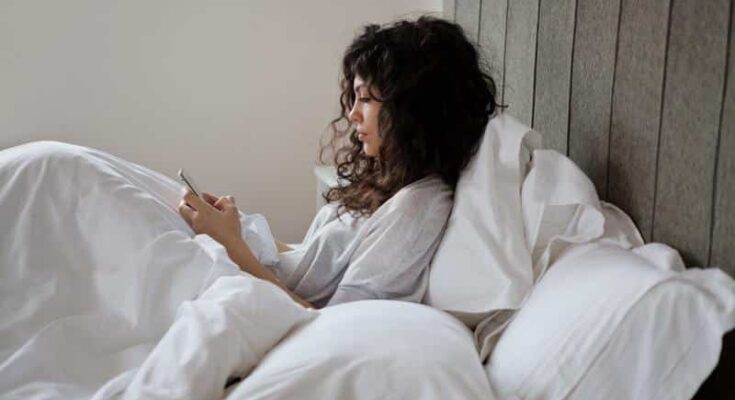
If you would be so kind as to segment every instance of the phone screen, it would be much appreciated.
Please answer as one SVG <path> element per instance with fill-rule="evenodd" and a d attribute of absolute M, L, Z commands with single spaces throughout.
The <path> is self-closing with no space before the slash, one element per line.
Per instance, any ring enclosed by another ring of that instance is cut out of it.
<path fill-rule="evenodd" d="M 197 196 L 200 196 L 200 192 L 194 184 L 191 178 L 185 173 L 183 169 L 179 169 L 178 174 L 180 180 L 187 186 L 189 190 Z"/>

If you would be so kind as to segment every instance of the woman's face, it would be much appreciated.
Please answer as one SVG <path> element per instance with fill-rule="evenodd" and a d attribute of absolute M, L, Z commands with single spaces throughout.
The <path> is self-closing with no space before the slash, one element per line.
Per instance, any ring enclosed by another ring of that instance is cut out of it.
<path fill-rule="evenodd" d="M 363 150 L 366 155 L 370 157 L 377 157 L 382 141 L 382 139 L 379 133 L 378 118 L 382 103 L 373 98 L 366 82 L 360 76 L 355 76 L 353 83 L 353 89 L 355 93 L 355 101 L 350 111 L 348 116 L 351 121 L 356 124 L 356 129 L 358 133 L 358 138 L 363 144 Z M 371 93 L 377 96 L 379 95 L 374 87 Z"/>

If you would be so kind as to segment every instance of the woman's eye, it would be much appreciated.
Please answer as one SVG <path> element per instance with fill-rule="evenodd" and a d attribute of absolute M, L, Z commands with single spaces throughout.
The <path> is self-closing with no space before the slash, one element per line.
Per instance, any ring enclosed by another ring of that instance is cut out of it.
<path fill-rule="evenodd" d="M 357 99 L 359 100 L 359 101 L 363 103 L 367 103 L 372 99 L 369 97 L 361 97 Z"/>

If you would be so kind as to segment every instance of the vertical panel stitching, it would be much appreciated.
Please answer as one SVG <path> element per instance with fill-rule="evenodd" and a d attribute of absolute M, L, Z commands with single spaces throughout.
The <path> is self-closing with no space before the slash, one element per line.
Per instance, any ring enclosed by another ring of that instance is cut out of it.
<path fill-rule="evenodd" d="M 536 29 L 535 52 L 534 60 L 533 81 L 532 106 L 531 115 L 531 127 L 534 128 L 535 118 L 535 106 L 537 83 L 538 53 L 539 55 L 539 38 L 540 20 L 541 18 L 540 13 L 541 7 L 540 7 L 542 0 L 537 0 L 537 22 Z"/>
<path fill-rule="evenodd" d="M 566 148 L 566 155 L 571 158 L 570 155 L 570 140 L 571 134 L 570 130 L 571 126 L 571 107 L 573 87 L 574 56 L 575 52 L 575 47 L 577 28 L 578 23 L 577 19 L 578 5 L 579 1 L 575 0 L 574 9 L 574 21 L 573 34 L 571 48 L 570 66 L 569 75 L 569 92 L 567 116 Z"/>
<path fill-rule="evenodd" d="M 480 46 L 480 42 L 482 26 L 481 22 L 482 20 L 482 8 L 483 0 L 480 0 L 478 6 L 477 12 L 478 16 L 477 23 L 477 35 L 475 39 L 477 44 L 479 48 Z"/>
<path fill-rule="evenodd" d="M 508 0 L 506 0 L 506 8 L 504 28 L 504 41 L 502 69 L 502 90 L 501 103 L 505 105 L 506 85 L 506 64 L 507 48 L 508 26 L 508 18 L 509 10 L 511 2 Z"/>
<path fill-rule="evenodd" d="M 663 116 L 667 77 L 669 48 L 672 20 L 672 13 L 674 6 L 674 0 L 670 0 L 669 3 L 666 40 L 665 44 L 664 65 L 662 80 L 662 85 L 659 115 L 659 125 L 656 148 L 656 159 L 654 183 L 654 191 L 651 215 L 651 241 L 654 241 L 656 209 L 658 186 L 659 168 L 662 130 L 663 126 Z"/>
<path fill-rule="evenodd" d="M 610 102 L 610 106 L 608 136 L 607 163 L 605 197 L 606 200 L 610 199 L 610 166 L 612 137 L 613 115 L 614 107 L 613 109 L 617 69 L 617 65 L 619 52 L 620 36 L 620 29 L 621 25 L 623 4 L 624 0 L 620 0 L 619 5 L 617 26 L 615 51 L 614 55 L 613 72 Z"/>
<path fill-rule="evenodd" d="M 724 115 L 729 74 L 730 60 L 730 45 L 731 47 L 733 8 L 732 1 L 730 1 L 729 8 L 729 18 L 726 33 L 725 64 L 723 86 L 721 100 L 721 108 L 719 118 L 719 123 L 716 141 L 713 176 L 713 184 L 710 221 L 710 231 L 708 255 L 706 264 L 711 265 L 712 261 L 712 249 L 713 245 L 716 211 L 716 202 L 718 191 L 718 169 L 722 131 L 722 126 Z"/>

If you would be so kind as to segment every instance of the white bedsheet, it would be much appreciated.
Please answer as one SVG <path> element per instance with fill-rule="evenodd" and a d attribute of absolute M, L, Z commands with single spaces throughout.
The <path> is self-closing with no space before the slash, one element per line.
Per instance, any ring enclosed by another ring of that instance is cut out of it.
<path fill-rule="evenodd" d="M 205 325 L 182 320 L 204 306 L 201 299 L 190 303 L 220 277 L 243 275 L 219 246 L 206 236 L 195 236 L 175 210 L 182 193 L 178 183 L 160 174 L 96 150 L 54 142 L 37 142 L 0 151 L 0 352 L 0 398 L 92 398 L 97 392 L 100 399 L 119 393 L 130 380 L 159 384 L 151 375 L 135 378 L 136 372 L 175 320 L 181 326 L 202 326 L 200 337 L 210 348 L 202 347 L 200 356 L 207 359 L 207 350 L 219 355 L 221 343 L 212 340 L 217 324 L 252 335 L 259 335 L 277 341 L 287 328 L 299 322 L 302 316 L 286 312 L 293 303 L 281 290 L 266 282 L 246 284 L 220 291 L 209 292 L 210 298 L 224 299 L 214 308 Z M 160 342 L 169 351 L 180 351 L 195 342 L 179 334 L 180 341 Z M 243 306 L 249 292 L 257 291 L 261 299 L 253 304 L 268 304 L 258 312 Z M 263 259 L 274 256 L 268 245 L 249 242 Z M 258 221 L 245 218 L 242 222 L 245 229 L 257 229 Z M 227 307 L 252 311 L 242 314 L 228 312 Z M 158 361 L 167 356 L 157 352 Z M 204 382 L 215 378 L 201 376 Z M 185 374 L 198 374 L 192 369 Z"/>

